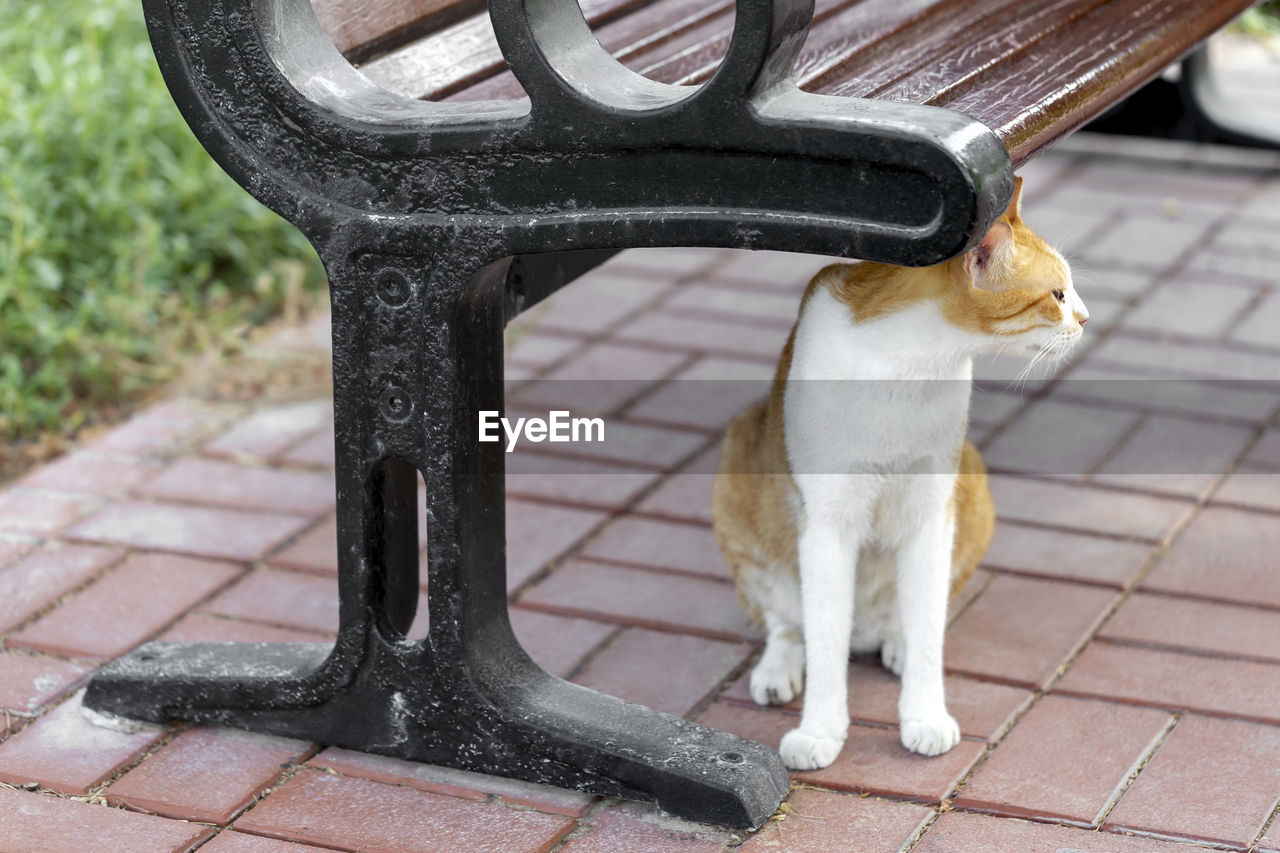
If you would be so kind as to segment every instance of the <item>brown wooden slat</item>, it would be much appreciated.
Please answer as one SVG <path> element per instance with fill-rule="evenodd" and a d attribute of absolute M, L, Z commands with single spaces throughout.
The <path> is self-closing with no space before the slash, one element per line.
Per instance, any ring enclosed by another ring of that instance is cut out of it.
<path fill-rule="evenodd" d="M 948 50 L 931 57 L 916 68 L 868 91 L 856 76 L 828 89 L 826 93 L 918 103 L 935 101 L 1012 58 L 1037 48 L 1043 39 L 1057 30 L 1069 27 L 1107 0 L 1051 0 L 1047 2 L 1029 3 L 1019 8 L 1019 13 L 995 28 L 988 27 L 967 39 L 957 39 Z"/>
<path fill-rule="evenodd" d="M 999 133 L 1018 164 L 1119 100 L 1251 4 L 1248 0 L 817 0 L 815 22 L 796 67 L 797 80 L 812 91 L 950 106 L 984 121 Z M 628 66 L 662 82 L 689 84 L 705 81 L 719 64 L 732 32 L 731 0 L 588 0 L 584 10 L 602 44 Z M 475 99 L 513 97 L 523 94 L 501 59 L 486 14 L 468 19 L 365 66 L 370 78 L 393 91 L 435 98 Z"/>
<path fill-rule="evenodd" d="M 731 25 L 734 0 L 658 0 L 652 4 L 594 30 L 596 37 L 605 49 L 633 70 L 640 70 L 652 52 L 676 52 L 692 40 L 700 42 L 708 31 L 718 32 Z M 512 99 L 524 93 L 510 71 L 503 72 L 455 94 L 454 100 Z"/>
<path fill-rule="evenodd" d="M 1122 0 L 1097 9 L 1074 26 L 1056 31 L 1033 50 L 995 68 L 935 104 L 963 111 L 991 126 L 1003 140 L 1017 166 L 1129 94 L 1251 5 L 1251 0 Z"/>
<path fill-rule="evenodd" d="M 480 14 L 485 11 L 485 0 L 312 0 L 312 6 L 322 27 L 341 52 L 351 61 L 358 62 L 378 52 L 393 49 L 433 30 L 440 29 L 469 15 Z"/>
<path fill-rule="evenodd" d="M 505 62 L 498 47 L 488 14 L 484 13 L 467 19 L 362 66 L 362 70 L 373 82 L 390 91 L 424 99 L 437 100 L 475 84 L 505 69 Z M 598 27 L 651 4 L 654 0 L 582 0 L 583 13 L 592 27 Z"/>

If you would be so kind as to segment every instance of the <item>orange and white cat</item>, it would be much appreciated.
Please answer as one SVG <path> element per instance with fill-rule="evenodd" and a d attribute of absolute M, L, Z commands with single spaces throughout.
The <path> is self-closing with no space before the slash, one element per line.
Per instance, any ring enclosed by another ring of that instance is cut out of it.
<path fill-rule="evenodd" d="M 979 451 L 965 439 L 974 356 L 999 350 L 1035 358 L 1064 356 L 1080 338 L 1089 312 L 1075 291 L 1067 262 L 1021 221 L 1019 177 L 1010 206 L 972 251 L 928 269 L 865 263 L 827 266 L 810 283 L 776 371 L 770 396 L 742 413 L 729 427 L 714 493 L 715 532 L 746 609 L 766 630 L 766 647 L 750 678 L 751 696 L 760 704 L 786 703 L 805 688 L 802 722 L 781 741 L 781 757 L 793 770 L 826 767 L 838 756 L 848 729 L 846 678 L 849 652 L 874 652 L 902 680 L 899 707 L 901 741 L 907 749 L 927 755 L 943 754 L 959 742 L 959 727 L 946 708 L 943 685 L 943 640 L 949 595 L 963 586 L 984 554 L 992 534 L 994 512 Z"/>

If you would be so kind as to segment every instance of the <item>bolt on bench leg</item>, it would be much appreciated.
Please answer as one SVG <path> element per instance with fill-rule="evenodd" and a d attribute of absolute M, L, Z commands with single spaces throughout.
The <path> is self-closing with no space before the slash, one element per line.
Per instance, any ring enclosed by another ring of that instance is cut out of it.
<path fill-rule="evenodd" d="M 504 286 L 509 259 L 482 266 L 412 255 L 366 254 L 329 265 L 334 304 L 340 626 L 336 644 L 149 644 L 105 668 L 92 682 L 85 703 L 99 710 L 158 722 L 179 719 L 227 725 L 609 795 L 653 801 L 676 816 L 749 828 L 767 819 L 788 790 L 788 776 L 776 752 L 757 743 L 568 683 L 548 674 L 529 658 L 511 632 L 506 603 L 503 462 L 501 446 L 476 441 L 476 411 L 502 408 L 502 342 Z M 427 495 L 429 633 L 425 640 L 406 639 L 418 591 L 416 470 L 424 474 Z"/>

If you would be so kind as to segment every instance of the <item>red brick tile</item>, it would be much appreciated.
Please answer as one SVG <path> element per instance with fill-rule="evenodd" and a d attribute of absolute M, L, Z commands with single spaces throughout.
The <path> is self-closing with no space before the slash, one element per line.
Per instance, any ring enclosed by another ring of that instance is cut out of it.
<path fill-rule="evenodd" d="M 712 282 L 699 282 L 678 289 L 664 301 L 664 311 L 674 311 L 726 322 L 742 322 L 777 326 L 789 330 L 795 321 L 800 302 L 795 294 L 747 290 Z"/>
<path fill-rule="evenodd" d="M 1112 591 L 1088 586 L 1010 576 L 998 576 L 965 612 L 958 617 L 948 632 L 945 651 L 948 671 L 961 672 L 1034 687 L 1044 685 L 1080 644 L 1084 642 L 1118 596 Z"/>
<path fill-rule="evenodd" d="M 30 550 L 35 546 L 37 540 L 24 538 L 9 539 L 0 538 L 0 569 L 4 566 Z"/>
<path fill-rule="evenodd" d="M 72 493 L 107 496 L 125 493 L 139 482 L 155 474 L 159 467 L 153 462 L 100 455 L 88 452 L 75 452 L 41 468 L 24 478 L 21 483 L 24 487 Z"/>
<path fill-rule="evenodd" d="M 1280 664 L 1280 612 L 1256 608 L 1213 603 L 1138 592 L 1133 595 L 1102 628 L 1098 635 L 1109 639 L 1232 656 L 1268 658 Z"/>
<path fill-rule="evenodd" d="M 517 638 L 530 656 L 549 672 L 561 678 L 565 677 L 603 640 L 618 630 L 616 626 L 584 619 L 561 617 L 513 606 L 510 610 L 510 619 Z"/>
<path fill-rule="evenodd" d="M 947 754 L 930 758 L 912 753 L 902 746 L 898 729 L 852 725 L 843 750 L 832 765 L 821 770 L 792 773 L 793 779 L 805 783 L 841 790 L 938 802 L 948 794 L 984 752 L 984 744 L 964 739 Z M 704 724 L 740 735 L 775 748 L 783 735 L 799 722 L 795 715 L 716 702 L 698 720 Z"/>
<path fill-rule="evenodd" d="M 1268 347 L 1274 349 L 1277 345 L 1275 330 L 1280 319 L 1280 298 L 1273 291 L 1245 316 L 1243 320 L 1229 335 L 1232 340 L 1254 346 Z"/>
<path fill-rule="evenodd" d="M 990 469 L 1082 478 L 1138 423 L 1138 413 L 1062 401 L 1042 401 L 1025 408 L 1011 424 L 983 449 L 984 460 Z"/>
<path fill-rule="evenodd" d="M 60 597 L 82 585 L 124 556 L 124 552 L 114 548 L 60 544 L 33 551 L 19 561 L 0 572 L 0 630 L 9 630 L 25 621 Z"/>
<path fill-rule="evenodd" d="M 97 451 L 144 455 L 161 455 L 169 453 L 177 447 L 214 414 L 208 407 L 195 401 L 183 400 L 172 400 L 150 407 L 91 443 L 90 449 Z"/>
<path fill-rule="evenodd" d="M 293 541 L 270 558 L 270 564 L 284 568 L 328 574 L 338 574 L 337 541 L 337 527 L 336 516 L 328 516 Z"/>
<path fill-rule="evenodd" d="M 1241 467 L 1231 474 L 1216 491 L 1212 497 L 1212 503 L 1258 509 L 1271 512 L 1280 512 L 1280 472 L 1269 470 L 1264 471 L 1245 467 Z"/>
<path fill-rule="evenodd" d="M 626 630 L 596 655 L 573 680 L 589 688 L 679 716 L 687 714 L 718 690 L 726 678 L 743 665 L 754 649 L 748 644 L 716 641 L 698 637 L 631 628 Z"/>
<path fill-rule="evenodd" d="M 948 602 L 948 625 L 952 624 L 981 594 L 989 584 L 995 576 L 995 572 L 979 567 L 961 589 L 951 596 Z"/>
<path fill-rule="evenodd" d="M 575 559 L 567 562 L 521 598 L 521 605 L 549 612 L 600 619 L 662 630 L 671 630 L 730 640 L 756 635 L 737 601 L 732 585 L 712 580 L 613 566 Z"/>
<path fill-rule="evenodd" d="M 1094 642 L 1089 645 L 1055 689 L 1062 693 L 1101 697 L 1181 711 L 1191 711 L 1257 719 L 1266 722 L 1280 723 L 1280 665 L 1218 658 L 1116 645 L 1106 642 Z"/>
<path fill-rule="evenodd" d="M 712 508 L 712 495 L 714 483 L 714 474 L 690 473 L 676 473 L 665 480 L 635 507 L 636 513 L 709 525 L 713 523 Z"/>
<path fill-rule="evenodd" d="M 793 792 L 787 800 L 791 810 L 783 821 L 768 824 L 740 848 L 745 853 L 782 849 L 790 851 L 888 851 L 900 849 L 932 812 L 923 806 L 865 798 L 858 798 L 822 791 L 801 789 Z"/>
<path fill-rule="evenodd" d="M 705 271 L 705 276 L 728 282 L 753 283 L 793 293 L 798 297 L 807 283 L 817 271 L 834 262 L 830 257 L 787 252 L 765 251 L 740 251 L 731 252 L 726 261 L 716 264 Z"/>
<path fill-rule="evenodd" d="M 1207 494 L 1223 471 L 1228 469 L 1252 437 L 1254 431 L 1247 427 L 1199 422 L 1170 417 L 1150 416 L 1107 460 L 1091 478 L 1093 482 L 1199 499 Z"/>
<path fill-rule="evenodd" d="M 982 563 L 993 568 L 1070 580 L 1084 581 L 1120 587 L 1126 584 L 1142 569 L 1153 550 L 1149 545 L 1044 528 L 1024 526 L 1003 521 L 997 524 L 995 535 Z"/>
<path fill-rule="evenodd" d="M 205 853 L 323 853 L 332 848 L 322 848 L 274 839 L 267 838 L 230 831 L 225 831 L 199 849 Z"/>
<path fill-rule="evenodd" d="M 660 475 L 654 472 L 589 460 L 530 453 L 514 453 L 507 461 L 506 490 L 512 496 L 569 503 L 614 510 L 622 509 L 653 483 Z"/>
<path fill-rule="evenodd" d="M 734 417 L 757 400 L 767 396 L 774 369 L 772 362 L 735 359 L 720 357 L 707 357 L 699 360 L 626 410 L 626 416 L 635 420 L 663 425 L 718 432 L 722 431 Z"/>
<path fill-rule="evenodd" d="M 712 530 L 704 525 L 685 524 L 634 517 L 617 519 L 590 541 L 581 552 L 582 556 L 604 561 L 666 569 L 727 579 L 731 579 L 731 574 L 724 562 Z"/>
<path fill-rule="evenodd" d="M 109 786 L 105 793 L 108 803 L 177 819 L 224 824 L 279 778 L 284 770 L 310 753 L 313 748 L 304 742 L 227 729 L 198 728 L 185 731 Z"/>
<path fill-rule="evenodd" d="M 997 511 L 1002 519 L 1027 522 L 1089 533 L 1108 534 L 1157 542 L 1165 540 L 1192 511 L 1193 505 L 1189 502 L 1023 478 L 992 476 L 990 484 Z"/>
<path fill-rule="evenodd" d="M 200 557 L 251 560 L 259 558 L 281 542 L 299 532 L 307 523 L 307 518 L 258 511 L 252 512 L 137 501 L 120 501 L 109 505 L 74 528 L 67 535 L 78 539 L 113 543 L 145 549 L 174 551 Z"/>
<path fill-rule="evenodd" d="M 1167 712 L 1081 699 L 1046 696 L 1022 718 L 957 796 L 955 806 L 1021 817 L 1064 820 L 1092 826 L 1146 754 L 1153 750 L 1173 719 Z"/>
<path fill-rule="evenodd" d="M 304 770 L 238 820 L 237 829 L 263 835 L 369 853 L 436 853 L 443 850 L 491 850 L 505 853 L 546 852 L 577 824 L 568 818 L 512 809 L 495 803 L 482 803 L 349 777 Z"/>
<path fill-rule="evenodd" d="M 11 489 L 0 493 L 0 531 L 5 531 L 45 537 L 54 535 L 91 511 L 97 504 L 91 499 L 55 494 Z"/>
<path fill-rule="evenodd" d="M 1280 729 L 1248 723 L 1189 716 L 1181 720 L 1167 740 L 1108 817 L 1106 827 L 1149 831 L 1169 836 L 1245 846 L 1249 845 L 1270 815 L 1280 794 Z"/>
<path fill-rule="evenodd" d="M 504 353 L 506 362 L 536 369 L 544 369 L 563 359 L 583 344 L 579 338 L 522 330 L 514 334 L 508 333 L 505 340 Z"/>
<path fill-rule="evenodd" d="M 617 255 L 601 268 L 600 272 L 653 275 L 658 274 L 661 278 L 671 280 L 684 280 L 698 273 L 707 273 L 721 267 L 727 258 L 735 254 L 730 250 L 703 248 L 643 248 L 628 250 Z"/>
<path fill-rule="evenodd" d="M 1020 853 L 1192 853 L 1198 848 L 1189 848 L 1185 845 L 1145 838 L 1132 837 L 1071 827 L 963 812 L 949 812 L 944 814 L 913 849 L 913 853 L 990 853 L 994 851 L 1016 851 Z"/>
<path fill-rule="evenodd" d="M 301 439 L 326 427 L 331 420 L 332 406 L 327 400 L 296 403 L 260 410 L 239 421 L 226 432 L 205 444 L 202 449 L 206 455 L 236 458 L 268 459 L 284 451 Z"/>
<path fill-rule="evenodd" d="M 1110 363 L 1125 367 L 1137 368 L 1152 375 L 1184 379 L 1196 378 L 1242 380 L 1271 380 L 1280 374 L 1280 356 L 1212 345 L 1204 345 L 1133 337 L 1117 334 L 1105 339 L 1089 355 L 1089 363 Z"/>
<path fill-rule="evenodd" d="M 508 499 L 506 506 L 507 569 L 507 589 L 514 589 L 524 583 L 541 568 L 559 559 L 577 545 L 587 534 L 604 520 L 606 515 L 600 511 L 547 505 L 521 499 Z"/>
<path fill-rule="evenodd" d="M 50 657 L 2 652 L 0 656 L 0 708 L 24 714 L 33 712 L 62 694 L 66 689 L 92 671 L 93 667 L 85 664 L 60 660 Z"/>
<path fill-rule="evenodd" d="M 1090 244 L 1082 255 L 1090 266 L 1114 264 L 1121 267 L 1157 270 L 1168 265 L 1171 259 L 1170 246 L 1187 246 L 1197 241 L 1206 229 L 1206 224 L 1176 222 L 1160 219 L 1148 219 L 1129 217 L 1111 228 Z"/>
<path fill-rule="evenodd" d="M 732 835 L 706 826 L 673 819 L 659 813 L 629 803 L 607 808 L 592 817 L 584 834 L 574 836 L 561 850 L 565 853 L 721 853 Z"/>
<path fill-rule="evenodd" d="M 623 403 L 640 395 L 654 382 L 670 374 L 688 358 L 682 354 L 613 343 L 600 343 L 588 347 L 575 354 L 573 359 L 536 381 L 521 386 L 510 403 L 515 409 L 569 409 L 576 415 L 600 415 L 612 412 Z"/>
<path fill-rule="evenodd" d="M 1280 551 L 1280 518 L 1233 509 L 1210 507 L 1200 512 L 1185 529 L 1143 582 L 1143 588 L 1243 603 L 1280 606 L 1280 572 L 1276 572 L 1273 555 Z"/>
<path fill-rule="evenodd" d="M 652 302 L 672 287 L 669 277 L 620 269 L 601 269 L 581 278 L 559 291 L 544 303 L 534 309 L 536 316 L 530 316 L 530 321 L 540 329 L 559 331 L 575 335 L 593 335 L 605 331 L 634 312 Z"/>
<path fill-rule="evenodd" d="M 1096 363 L 1087 355 L 1083 363 L 1072 368 L 1069 378 L 1055 387 L 1054 396 L 1058 398 L 1090 400 L 1139 411 L 1175 415 L 1199 415 L 1248 425 L 1268 419 L 1277 409 L 1277 397 L 1264 388 L 1218 383 L 1196 379 L 1143 376 L 1145 369 L 1105 363 Z"/>
<path fill-rule="evenodd" d="M 1245 457 L 1244 462 L 1250 467 L 1265 471 L 1280 471 L 1280 429 L 1272 428 L 1265 428 L 1256 442 L 1249 450 Z"/>
<path fill-rule="evenodd" d="M 1003 730 L 1014 714 L 1030 700 L 1033 694 L 1026 689 L 948 674 L 945 679 L 947 707 L 960 725 L 963 737 L 991 740 Z M 877 663 L 856 659 L 850 666 L 848 677 L 848 707 L 851 718 L 856 722 L 894 726 L 898 724 L 899 679 Z M 719 696 L 720 700 L 758 708 L 749 695 L 749 672 Z M 798 714 L 802 709 L 803 695 L 780 708 Z"/>
<path fill-rule="evenodd" d="M 139 853 L 186 853 L 196 843 L 212 834 L 212 828 L 124 811 L 39 793 L 29 793 L 0 787 L 0 835 L 6 850 L 36 853 Z"/>
<path fill-rule="evenodd" d="M 44 788 L 67 794 L 83 795 L 142 754 L 162 737 L 164 731 L 156 727 L 147 727 L 137 732 L 127 733 L 94 725 L 82 714 L 81 695 L 77 695 L 46 714 L 0 745 L 0 781 L 19 785 L 34 781 Z"/>
<path fill-rule="evenodd" d="M 282 464 L 332 470 L 335 466 L 335 439 L 332 426 L 301 440 L 278 457 Z"/>
<path fill-rule="evenodd" d="M 511 779 L 330 747 L 308 762 L 312 766 L 331 769 L 343 775 L 394 785 L 406 785 L 419 790 L 475 800 L 484 800 L 492 795 L 510 804 L 532 808 L 545 813 L 580 817 L 594 801 L 594 797 L 585 793 Z"/>
<path fill-rule="evenodd" d="M 274 627 L 255 622 L 247 622 L 198 612 L 189 614 L 157 639 L 169 642 L 322 642 L 332 639 L 332 633 Z"/>
<path fill-rule="evenodd" d="M 24 629 L 9 641 L 13 644 L 56 654 L 105 660 L 123 655 L 205 598 L 232 581 L 244 571 L 240 566 L 162 554 L 136 554 Z"/>
<path fill-rule="evenodd" d="M 294 572 L 258 568 L 250 572 L 239 582 L 201 608 L 211 613 L 291 628 L 324 633 L 337 632 L 339 600 L 336 578 L 320 577 Z"/>
<path fill-rule="evenodd" d="M 174 462 L 138 490 L 139 495 L 156 499 L 255 510 L 265 510 L 306 515 L 317 515 L 331 508 L 335 501 L 333 478 L 326 474 L 255 467 L 220 461 L 196 458 L 183 458 Z"/>
<path fill-rule="evenodd" d="M 1125 327 L 1162 335 L 1171 334 L 1208 338 L 1216 338 L 1225 333 L 1237 316 L 1257 296 L 1257 290 L 1248 287 L 1214 284 L 1211 277 L 1199 277 L 1195 280 L 1177 280 L 1164 282 L 1126 314 L 1124 323 Z"/>

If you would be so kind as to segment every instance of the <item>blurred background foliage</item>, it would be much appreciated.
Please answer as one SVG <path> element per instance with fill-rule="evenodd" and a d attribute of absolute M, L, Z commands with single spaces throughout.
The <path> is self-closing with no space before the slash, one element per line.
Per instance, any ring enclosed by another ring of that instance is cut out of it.
<path fill-rule="evenodd" d="M 1263 37 L 1275 37 L 1280 36 L 1280 0 L 1266 0 L 1246 12 L 1238 21 L 1240 29 L 1250 34 Z"/>
<path fill-rule="evenodd" d="M 190 133 L 166 91 L 151 52 L 138 0 L 64 0 L 54 3 L 0 0 L 0 203 L 0 443 L 14 443 L 45 432 L 65 434 L 123 407 L 177 372 L 188 353 L 235 349 L 249 329 L 310 298 L 323 285 L 323 273 L 312 249 L 295 230 L 248 196 L 213 163 Z"/>

